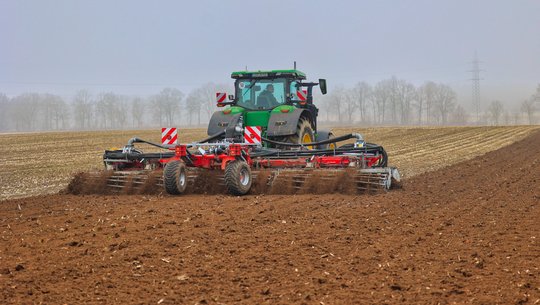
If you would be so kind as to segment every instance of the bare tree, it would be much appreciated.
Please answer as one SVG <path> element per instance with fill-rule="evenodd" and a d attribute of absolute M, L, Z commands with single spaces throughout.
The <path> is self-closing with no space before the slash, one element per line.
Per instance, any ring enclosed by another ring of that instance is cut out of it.
<path fill-rule="evenodd" d="M 437 87 L 434 97 L 434 109 L 436 113 L 437 120 L 439 123 L 444 125 L 447 124 L 449 115 L 453 110 L 455 106 L 456 93 L 448 86 L 440 83 Z"/>
<path fill-rule="evenodd" d="M 423 122 L 424 110 L 425 109 L 426 122 L 430 123 L 432 116 L 432 111 L 434 102 L 434 98 L 437 86 L 434 82 L 428 81 L 418 89 L 418 93 L 416 102 L 415 106 L 417 111 L 418 121 L 419 125 Z"/>
<path fill-rule="evenodd" d="M 4 93 L 0 93 L 0 131 L 4 131 L 9 129 L 8 118 L 11 111 L 10 106 L 10 100 Z"/>
<path fill-rule="evenodd" d="M 201 105 L 203 101 L 200 97 L 197 96 L 197 93 L 192 91 L 186 98 L 186 108 L 187 112 L 186 114 L 188 118 L 188 123 L 191 127 L 193 121 L 193 117 L 196 116 L 197 118 L 197 125 L 201 125 L 201 115 L 202 105 Z"/>
<path fill-rule="evenodd" d="M 40 125 L 39 129 L 44 130 L 52 130 L 51 126 L 53 125 L 52 114 L 52 108 L 55 101 L 55 96 L 51 94 L 44 94 L 39 96 L 39 100 L 38 104 L 39 110 L 40 115 L 39 116 Z"/>
<path fill-rule="evenodd" d="M 172 88 L 165 88 L 160 94 L 161 98 L 162 98 L 166 101 L 165 106 L 165 111 L 166 123 L 170 126 L 176 123 L 175 120 L 176 115 L 180 113 L 180 108 L 181 102 L 184 96 L 184 95 L 180 90 Z"/>
<path fill-rule="evenodd" d="M 18 131 L 31 131 L 36 130 L 36 124 L 38 120 L 40 95 L 36 93 L 25 93 L 14 98 L 13 102 L 13 106 L 12 119 L 15 123 L 16 129 Z"/>
<path fill-rule="evenodd" d="M 119 111 L 119 107 L 120 97 L 114 93 L 110 92 L 99 94 L 97 100 L 95 110 L 96 117 L 96 121 L 101 129 L 110 129 L 118 127 L 120 125 L 118 121 Z"/>
<path fill-rule="evenodd" d="M 511 116 L 510 112 L 507 110 L 505 110 L 503 116 L 505 126 L 506 125 L 510 125 L 512 124 L 511 119 L 512 119 Z"/>
<path fill-rule="evenodd" d="M 207 120 L 208 118 L 209 120 L 213 113 L 217 110 L 216 101 L 215 97 L 217 92 L 222 92 L 227 93 L 228 86 L 223 84 L 216 84 L 212 82 L 209 82 L 197 88 L 190 93 L 191 97 L 191 104 L 192 105 L 188 106 L 197 111 L 198 122 L 200 123 L 200 117 L 199 111 L 205 112 Z M 200 106 L 200 110 L 196 109 Z"/>
<path fill-rule="evenodd" d="M 396 98 L 397 107 L 399 112 L 399 120 L 401 124 L 410 124 L 410 118 L 412 107 L 412 102 L 417 99 L 416 96 L 417 94 L 416 89 L 413 84 L 409 83 L 404 80 L 398 80 L 395 84 L 396 86 L 394 95 Z"/>
<path fill-rule="evenodd" d="M 352 92 L 356 105 L 357 103 L 357 108 L 360 114 L 360 120 L 365 123 L 369 121 L 368 114 L 368 110 L 369 104 L 368 104 L 372 95 L 372 88 L 368 83 L 364 82 L 358 82 L 352 90 Z"/>
<path fill-rule="evenodd" d="M 40 117 L 42 118 L 41 125 L 41 130 L 54 130 L 65 129 L 69 128 L 68 117 L 69 119 L 69 110 L 67 105 L 64 100 L 60 96 L 51 94 L 45 94 L 40 97 Z"/>
<path fill-rule="evenodd" d="M 504 110 L 503 104 L 500 101 L 496 100 L 491 102 L 488 108 L 488 115 L 493 124 L 497 126 L 500 125 L 501 120 Z"/>
<path fill-rule="evenodd" d="M 338 122 L 343 123 L 343 117 L 342 119 L 343 109 L 347 99 L 346 94 L 346 89 L 343 87 L 336 87 L 333 91 L 328 97 L 328 101 L 329 103 L 330 109 L 334 111 L 337 117 Z"/>
<path fill-rule="evenodd" d="M 512 113 L 512 120 L 514 125 L 516 125 L 520 124 L 520 117 L 521 117 L 520 113 L 516 111 Z"/>
<path fill-rule="evenodd" d="M 85 129 L 89 129 L 96 126 L 92 126 L 94 106 L 91 97 L 90 93 L 86 90 L 79 90 L 76 94 L 73 100 L 73 111 L 75 128 L 84 130 Z"/>
<path fill-rule="evenodd" d="M 521 111 L 526 115 L 528 123 L 529 124 L 531 125 L 534 124 L 535 101 L 535 99 L 531 98 L 530 98 L 521 103 Z"/>
<path fill-rule="evenodd" d="M 465 109 L 460 105 L 457 105 L 452 113 L 452 116 L 451 121 L 453 124 L 460 125 L 465 125 L 467 122 L 467 113 Z"/>
<path fill-rule="evenodd" d="M 314 100 L 317 100 L 320 108 L 325 116 L 325 120 L 328 124 L 331 120 L 330 116 L 331 114 L 331 110 L 332 106 L 330 100 L 330 95 L 326 95 L 322 96 L 323 95 L 319 96 Z"/>
<path fill-rule="evenodd" d="M 380 123 L 384 123 L 386 119 L 386 108 L 390 101 L 391 97 L 391 89 L 389 81 L 379 81 L 376 85 L 373 91 L 373 95 L 372 99 L 373 107 L 374 118 L 375 122 Z"/>
<path fill-rule="evenodd" d="M 398 119 L 399 105 L 400 101 L 400 97 L 398 93 L 398 80 L 396 76 L 392 76 L 390 79 L 384 80 L 383 81 L 385 84 L 385 88 L 388 92 L 389 97 L 390 117 L 392 123 L 396 123 Z"/>
<path fill-rule="evenodd" d="M 170 126 L 174 124 L 176 115 L 180 113 L 180 108 L 181 102 L 184 96 L 182 92 L 177 89 L 173 88 L 165 88 L 157 95 L 153 97 L 151 101 L 154 117 L 156 119 L 159 121 L 160 126 Z"/>
<path fill-rule="evenodd" d="M 224 90 L 213 83 L 207 83 L 198 88 L 193 92 L 193 96 L 197 102 L 201 105 L 201 109 L 205 112 L 207 118 L 210 119 L 211 116 L 216 109 L 216 105 L 215 96 L 216 92 L 220 92 Z"/>
<path fill-rule="evenodd" d="M 144 118 L 145 109 L 145 105 L 143 101 L 140 97 L 137 97 L 133 99 L 131 106 L 131 111 L 133 122 L 133 126 L 139 128 L 141 128 L 143 124 Z"/>
<path fill-rule="evenodd" d="M 127 126 L 129 113 L 128 98 L 125 96 L 116 96 L 117 100 L 115 104 L 113 115 L 113 119 L 114 121 L 113 125 L 115 128 L 119 128 L 123 129 Z"/>
<path fill-rule="evenodd" d="M 359 104 L 356 97 L 356 92 L 352 89 L 345 89 L 341 92 L 342 94 L 341 98 L 342 98 L 343 103 L 343 107 L 346 113 L 347 117 L 347 123 L 352 124 L 354 120 L 353 117 L 355 113 L 359 107 Z M 340 118 L 340 122 L 342 122 L 341 120 Z"/>
<path fill-rule="evenodd" d="M 46 103 L 47 107 L 48 114 L 50 121 L 46 129 L 54 129 L 56 130 L 69 128 L 69 122 L 68 124 L 69 114 L 69 110 L 67 105 L 65 101 L 58 95 L 46 94 L 44 98 L 44 102 Z"/>

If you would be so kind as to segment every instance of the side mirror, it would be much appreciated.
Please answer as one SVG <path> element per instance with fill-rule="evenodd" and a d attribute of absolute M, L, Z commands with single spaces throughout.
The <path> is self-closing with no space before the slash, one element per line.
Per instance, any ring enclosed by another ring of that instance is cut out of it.
<path fill-rule="evenodd" d="M 319 79 L 319 85 L 321 92 L 323 95 L 327 94 L 327 88 L 326 79 Z"/>

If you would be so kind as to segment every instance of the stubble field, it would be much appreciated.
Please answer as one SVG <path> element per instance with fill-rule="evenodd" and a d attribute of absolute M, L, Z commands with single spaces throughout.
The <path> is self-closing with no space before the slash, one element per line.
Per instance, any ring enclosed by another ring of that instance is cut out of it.
<path fill-rule="evenodd" d="M 101 159 L 104 149 L 120 148 L 133 136 L 156 142 L 160 142 L 160 130 L 154 130 L 83 132 L 0 134 L 0 199 L 17 198 L 43 194 L 53 194 L 65 188 L 74 173 L 103 168 Z M 457 162 L 470 159 L 519 140 L 539 129 L 539 126 L 516 126 L 514 127 L 417 127 L 355 128 L 333 128 L 334 134 L 340 135 L 352 132 L 360 132 L 367 141 L 382 145 L 388 152 L 391 165 L 397 166 L 404 177 L 409 177 L 448 166 Z M 206 129 L 180 129 L 178 139 L 182 142 L 189 142 L 203 139 L 206 135 Z"/>

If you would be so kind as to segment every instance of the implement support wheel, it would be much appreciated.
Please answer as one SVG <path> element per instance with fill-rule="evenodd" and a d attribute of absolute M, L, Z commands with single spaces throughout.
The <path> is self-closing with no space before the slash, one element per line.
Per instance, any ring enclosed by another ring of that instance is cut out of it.
<path fill-rule="evenodd" d="M 187 184 L 186 166 L 183 162 L 179 161 L 172 161 L 167 163 L 164 169 L 163 180 L 164 178 L 164 186 L 167 193 L 173 195 L 177 195 L 181 194 L 185 191 Z"/>
<path fill-rule="evenodd" d="M 225 171 L 224 178 L 225 184 L 229 193 L 233 195 L 244 195 L 248 193 L 251 187 L 252 181 L 251 170 L 248 164 L 243 161 L 236 160 L 228 162 Z"/>

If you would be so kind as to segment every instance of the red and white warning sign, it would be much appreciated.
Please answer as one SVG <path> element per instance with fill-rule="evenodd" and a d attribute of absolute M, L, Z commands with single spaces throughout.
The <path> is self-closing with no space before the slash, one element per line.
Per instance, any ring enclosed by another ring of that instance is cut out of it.
<path fill-rule="evenodd" d="M 260 126 L 245 126 L 244 138 L 245 142 L 245 143 L 254 144 L 259 144 L 261 143 L 261 139 L 262 127 Z"/>
<path fill-rule="evenodd" d="M 162 144 L 167 145 L 172 145 L 177 144 L 177 128 L 162 128 Z"/>
<path fill-rule="evenodd" d="M 218 92 L 216 94 L 216 100 L 218 104 L 225 102 L 226 97 L 226 93 L 222 93 Z"/>
<path fill-rule="evenodd" d="M 297 90 L 297 96 L 300 101 L 306 101 L 307 99 L 307 90 Z"/>

